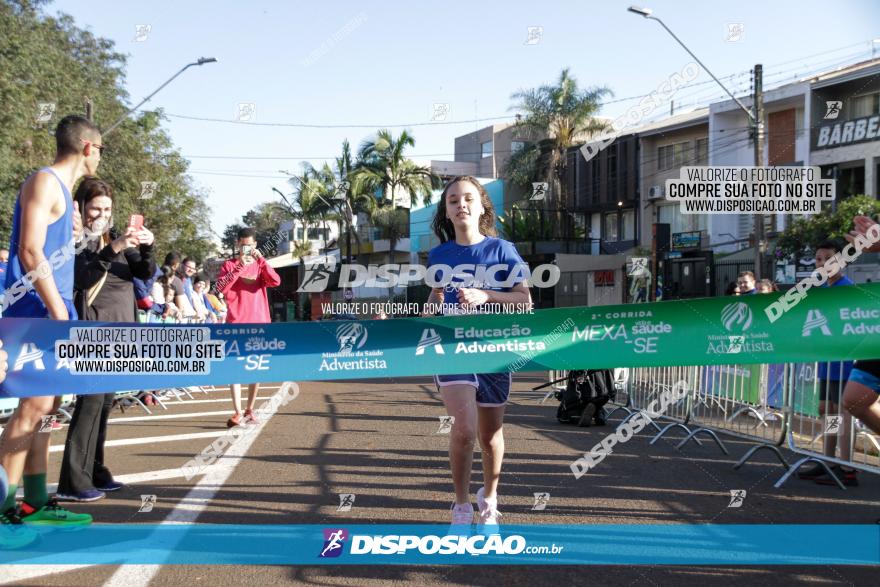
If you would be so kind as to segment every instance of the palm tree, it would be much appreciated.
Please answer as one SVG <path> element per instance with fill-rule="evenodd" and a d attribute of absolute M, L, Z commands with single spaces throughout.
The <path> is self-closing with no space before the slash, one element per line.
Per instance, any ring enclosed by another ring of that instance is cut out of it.
<path fill-rule="evenodd" d="M 428 167 L 420 166 L 405 157 L 404 152 L 407 147 L 413 147 L 415 143 L 414 138 L 404 129 L 396 140 L 387 129 L 381 129 L 375 139 L 365 141 L 361 146 L 358 156 L 358 163 L 350 174 L 352 186 L 356 193 L 372 193 L 381 192 L 383 200 L 390 198 L 392 208 L 396 208 L 396 196 L 404 191 L 409 193 L 412 205 L 416 205 L 420 194 L 425 205 L 430 203 L 433 189 L 439 186 L 439 179 Z"/>
<path fill-rule="evenodd" d="M 304 265 L 304 257 L 310 255 L 312 252 L 311 243 L 307 241 L 303 242 L 299 242 L 295 243 L 291 251 L 291 255 L 299 259 L 301 265 Z"/>
<path fill-rule="evenodd" d="M 334 195 L 339 203 L 346 224 L 347 256 L 351 257 L 351 237 L 354 236 L 358 247 L 358 254 L 360 254 L 360 237 L 354 229 L 354 213 L 363 212 L 371 213 L 376 208 L 376 201 L 371 193 L 362 191 L 357 193 L 352 186 L 353 172 L 356 167 L 352 160 L 352 155 L 349 141 L 345 139 L 342 145 L 342 156 L 335 159 L 336 175 L 338 182 Z M 340 239 L 343 234 L 340 230 Z"/>
<path fill-rule="evenodd" d="M 548 204 L 553 202 L 554 194 L 560 207 L 567 208 L 568 196 L 565 182 L 567 162 L 566 153 L 569 148 L 585 140 L 589 134 L 603 129 L 608 125 L 594 118 L 600 108 L 600 99 L 614 94 L 606 87 L 579 89 L 576 79 L 570 75 L 569 68 L 564 68 L 555 84 L 515 92 L 511 98 L 517 102 L 512 108 L 523 112 L 523 116 L 517 124 L 527 129 L 535 136 L 546 137 L 535 144 L 514 154 L 507 163 L 506 173 L 511 181 L 523 187 L 531 188 L 531 181 L 546 181 L 552 185 Z"/>
<path fill-rule="evenodd" d="M 393 263 L 393 257 L 396 244 L 399 240 L 408 236 L 409 226 L 409 219 L 406 210 L 396 209 L 389 206 L 375 208 L 371 215 L 371 221 L 373 225 L 381 229 L 383 236 L 389 239 L 390 243 L 388 264 Z"/>
<path fill-rule="evenodd" d="M 292 256 L 299 259 L 299 267 L 298 272 L 299 274 L 298 283 L 299 288 L 305 278 L 305 266 L 304 257 L 310 255 L 312 251 L 310 242 L 305 241 L 303 242 L 296 242 L 291 251 Z M 299 298 L 300 294 L 297 294 L 297 319 L 302 319 L 302 306 Z M 310 299 L 310 294 L 304 294 L 304 299 Z"/>
<path fill-rule="evenodd" d="M 305 164 L 302 175 L 291 177 L 290 182 L 295 186 L 295 193 L 290 212 L 295 220 L 300 221 L 303 225 L 303 243 L 309 243 L 308 235 L 309 229 L 313 224 L 317 225 L 319 220 L 324 220 L 330 209 L 327 188 L 320 178 L 314 176 L 314 170 L 309 164 Z"/>

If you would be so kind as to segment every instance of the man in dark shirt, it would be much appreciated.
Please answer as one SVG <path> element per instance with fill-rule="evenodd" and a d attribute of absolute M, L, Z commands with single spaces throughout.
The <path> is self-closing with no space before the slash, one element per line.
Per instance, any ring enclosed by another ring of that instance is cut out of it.
<path fill-rule="evenodd" d="M 841 413 L 839 405 L 841 391 L 849 376 L 853 366 L 852 361 L 840 361 L 830 362 L 820 361 L 818 365 L 817 379 L 819 394 L 819 415 L 824 419 L 827 415 L 843 417 L 841 441 L 841 457 L 847 459 L 851 440 L 852 418 L 847 414 Z M 841 252 L 845 247 L 845 243 L 839 239 L 827 239 L 816 247 L 815 259 L 817 269 L 822 269 L 830 259 Z M 821 485 L 836 484 L 833 479 L 825 473 L 825 468 L 817 462 L 813 467 L 798 473 L 800 479 L 812 479 Z M 823 287 L 851 286 L 855 283 L 839 270 L 829 277 Z M 824 434 L 823 439 L 824 454 L 829 457 L 835 457 L 838 444 L 838 434 Z M 858 484 L 856 472 L 842 470 L 844 483 L 853 486 Z"/>

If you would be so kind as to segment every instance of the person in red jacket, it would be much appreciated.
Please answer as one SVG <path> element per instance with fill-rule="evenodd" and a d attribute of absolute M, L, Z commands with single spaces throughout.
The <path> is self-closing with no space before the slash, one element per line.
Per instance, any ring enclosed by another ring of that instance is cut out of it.
<path fill-rule="evenodd" d="M 216 290 L 225 296 L 227 307 L 226 323 L 267 323 L 271 322 L 266 289 L 280 285 L 280 279 L 277 273 L 265 260 L 255 243 L 253 228 L 242 228 L 238 233 L 238 258 L 228 260 L 223 264 L 217 277 Z M 242 424 L 242 414 L 240 409 L 241 399 L 241 384 L 231 384 L 234 415 L 226 422 L 229 428 Z M 259 384 L 250 384 L 246 411 L 243 415 L 245 422 L 259 423 L 253 412 Z"/>

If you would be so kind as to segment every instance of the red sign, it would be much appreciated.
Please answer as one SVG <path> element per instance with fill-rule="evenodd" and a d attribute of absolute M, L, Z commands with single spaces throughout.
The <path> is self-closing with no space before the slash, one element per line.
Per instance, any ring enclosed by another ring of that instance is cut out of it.
<path fill-rule="evenodd" d="M 594 285 L 597 287 L 612 287 L 615 285 L 614 280 L 614 270 L 607 270 L 603 271 L 594 271 Z"/>

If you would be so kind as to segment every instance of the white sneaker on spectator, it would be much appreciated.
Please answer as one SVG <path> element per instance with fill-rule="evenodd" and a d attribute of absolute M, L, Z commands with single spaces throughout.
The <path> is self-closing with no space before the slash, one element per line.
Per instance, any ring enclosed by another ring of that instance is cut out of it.
<path fill-rule="evenodd" d="M 479 526 L 495 526 L 499 525 L 499 519 L 501 516 L 497 509 L 497 496 L 490 499 L 485 498 L 485 488 L 481 487 L 477 493 L 477 502 L 479 510 Z"/>

